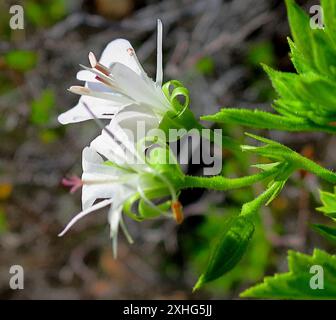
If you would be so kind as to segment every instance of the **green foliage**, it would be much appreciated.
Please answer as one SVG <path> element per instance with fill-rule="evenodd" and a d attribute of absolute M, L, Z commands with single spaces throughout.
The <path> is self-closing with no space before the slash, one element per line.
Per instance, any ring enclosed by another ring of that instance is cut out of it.
<path fill-rule="evenodd" d="M 283 299 L 336 299 L 336 256 L 331 255 L 321 250 L 315 249 L 313 255 L 311 256 L 297 252 L 291 251 L 288 252 L 288 260 L 289 272 L 281 274 L 277 274 L 271 277 L 265 277 L 264 282 L 246 290 L 239 296 L 244 297 L 260 298 Z M 311 267 L 316 266 L 317 265 L 323 267 L 323 277 L 324 289 L 312 289 L 311 285 L 312 278 L 316 272 L 311 272 Z"/>
<path fill-rule="evenodd" d="M 37 62 L 37 55 L 36 53 L 32 51 L 20 50 L 14 50 L 9 52 L 4 56 L 4 58 L 5 62 L 9 68 L 22 72 L 25 72 L 30 70 L 34 68 L 36 66 Z"/>
<path fill-rule="evenodd" d="M 0 234 L 8 230 L 8 225 L 5 212 L 4 211 L 1 207 L 0 210 Z"/>
<path fill-rule="evenodd" d="M 200 59 L 199 59 L 196 64 L 196 68 L 200 73 L 206 75 L 210 75 L 214 73 L 215 67 L 213 59 L 210 57 L 204 57 Z"/>
<path fill-rule="evenodd" d="M 320 191 L 320 196 L 323 206 L 316 209 L 321 212 L 322 212 L 327 216 L 331 218 L 336 219 L 336 188 L 335 188 L 333 193 L 322 191 Z"/>
<path fill-rule="evenodd" d="M 271 159 L 281 163 L 288 164 L 287 171 L 284 175 L 290 174 L 298 169 L 303 169 L 314 174 L 323 179 L 331 183 L 336 184 L 336 174 L 333 172 L 323 167 L 308 159 L 287 147 L 275 141 L 254 135 L 250 134 L 246 134 L 255 139 L 264 143 L 264 145 L 260 146 L 253 146 L 245 145 L 241 147 L 245 151 L 254 153 L 259 155 L 263 157 Z"/>
<path fill-rule="evenodd" d="M 238 124 L 250 127 L 262 129 L 277 129 L 281 128 L 282 130 L 291 131 L 301 131 L 309 128 L 310 123 L 303 119 L 295 118 L 286 118 L 282 116 L 274 114 L 259 110 L 235 109 L 231 108 L 227 108 L 221 110 L 217 113 L 213 115 L 202 116 L 201 119 L 203 120 L 231 124 Z"/>
<path fill-rule="evenodd" d="M 252 65 L 252 66 L 259 67 L 261 62 L 262 63 L 269 65 L 274 65 L 275 61 L 274 56 L 274 52 L 272 44 L 269 42 L 259 42 L 261 43 L 253 44 L 249 49 L 249 50 L 247 58 L 248 63 Z"/>
<path fill-rule="evenodd" d="M 250 243 L 248 249 L 243 258 L 232 270 L 216 280 L 206 284 L 206 288 L 212 292 L 217 292 L 221 294 L 232 289 L 241 283 L 248 281 L 252 283 L 261 280 L 269 263 L 270 253 L 271 247 L 268 241 L 266 241 L 265 233 L 259 218 L 255 220 L 255 231 Z M 205 211 L 210 214 L 204 215 L 204 221 L 192 232 L 181 233 L 181 243 L 184 256 L 186 256 L 191 266 L 197 273 L 203 270 L 204 266 L 206 266 L 209 259 L 208 252 L 213 242 L 213 235 L 221 233 L 227 223 L 227 219 L 223 219 L 223 208 L 210 205 Z M 239 210 L 236 206 L 232 207 L 225 205 L 225 216 L 231 216 L 239 214 Z M 251 192 L 245 192 L 245 194 L 252 195 Z M 236 195 L 236 191 L 232 194 Z"/>
<path fill-rule="evenodd" d="M 313 224 L 312 227 L 315 231 L 330 241 L 336 243 L 336 228 L 333 228 L 325 225 L 319 224 Z"/>
<path fill-rule="evenodd" d="M 31 122 L 36 125 L 43 125 L 47 124 L 50 120 L 54 106 L 55 106 L 55 99 L 54 92 L 51 90 L 47 89 L 42 92 L 40 97 L 32 102 L 31 105 Z"/>
<path fill-rule="evenodd" d="M 274 102 L 273 107 L 278 114 L 267 113 L 258 110 L 254 111 L 242 109 L 222 109 L 219 113 L 202 117 L 203 120 L 238 124 L 255 128 L 272 129 L 291 131 L 321 131 L 335 133 L 336 129 L 333 123 L 336 119 L 336 63 L 335 26 L 334 22 L 336 18 L 335 3 L 330 0 L 321 1 L 326 14 L 325 29 L 311 29 L 310 24 L 310 17 L 292 0 L 286 0 L 289 22 L 293 40 L 288 39 L 291 52 L 291 59 L 298 73 L 278 72 L 264 65 L 264 68 L 271 80 L 272 84 L 279 96 Z"/>
<path fill-rule="evenodd" d="M 37 27 L 46 27 L 52 25 L 63 18 L 67 13 L 67 2 L 64 0 L 55 0 L 41 1 L 29 0 L 25 2 L 25 13 L 30 23 Z"/>
<path fill-rule="evenodd" d="M 254 231 L 254 225 L 252 221 L 249 217 L 237 216 L 228 220 L 225 226 L 221 236 L 214 247 L 209 259 L 208 265 L 204 273 L 200 277 L 194 287 L 194 291 L 200 288 L 206 283 L 215 280 L 231 270 L 241 259 L 247 249 L 249 243 Z"/>

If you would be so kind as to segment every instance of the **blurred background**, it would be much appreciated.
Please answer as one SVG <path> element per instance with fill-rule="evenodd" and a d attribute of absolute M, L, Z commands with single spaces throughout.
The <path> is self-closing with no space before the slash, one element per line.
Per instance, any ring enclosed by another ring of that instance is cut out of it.
<path fill-rule="evenodd" d="M 148 74 L 154 77 L 156 61 L 156 19 L 161 18 L 164 24 L 164 80 L 179 79 L 191 90 L 191 109 L 197 116 L 216 112 L 221 107 L 238 107 L 270 109 L 275 93 L 260 66 L 261 62 L 284 71 L 293 71 L 288 54 L 287 38 L 289 31 L 283 0 L 71 0 L 39 0 L 11 1 L 1 0 L 0 5 L 0 299 L 194 299 L 198 298 L 236 299 L 243 289 L 261 280 L 263 276 L 287 270 L 286 253 L 289 248 L 309 253 L 314 246 L 329 249 L 323 239 L 310 231 L 309 222 L 325 221 L 314 209 L 319 206 L 318 188 L 322 187 L 314 177 L 304 172 L 296 174 L 278 198 L 267 208 L 262 210 L 258 227 L 249 251 L 240 264 L 229 274 L 195 294 L 190 293 L 192 287 L 206 263 L 208 251 L 216 235 L 220 233 L 225 217 L 239 212 L 241 205 L 263 190 L 263 185 L 231 192 L 184 191 L 181 196 L 186 218 L 180 227 L 170 220 L 162 219 L 138 223 L 127 220 L 127 224 L 136 244 L 129 245 L 120 234 L 118 260 L 113 260 L 105 211 L 94 214 L 80 221 L 64 239 L 56 236 L 74 214 L 80 211 L 80 191 L 72 196 L 60 183 L 62 177 L 74 174 L 81 175 L 81 150 L 99 131 L 93 121 L 65 126 L 58 124 L 57 115 L 74 105 L 79 97 L 66 91 L 70 85 L 79 84 L 75 77 L 80 64 L 88 65 L 87 53 L 92 51 L 99 56 L 106 44 L 116 38 L 122 37 L 130 40 Z M 259 133 L 282 142 L 330 168 L 334 167 L 336 141 L 324 134 L 267 132 Z M 223 174 L 234 178 L 253 171 L 247 166 L 257 162 L 255 158 L 239 160 L 224 150 Z M 9 267 L 17 264 L 23 266 L 25 273 L 25 289 L 13 291 L 9 287 Z M 24 7 L 24 30 L 11 30 L 9 9 L 15 3 Z M 224 126 L 224 132 L 244 142 L 244 128 Z M 201 166 L 189 166 L 188 174 L 202 174 Z M 307 8 L 311 5 L 318 4 L 318 0 L 298 2 Z"/>

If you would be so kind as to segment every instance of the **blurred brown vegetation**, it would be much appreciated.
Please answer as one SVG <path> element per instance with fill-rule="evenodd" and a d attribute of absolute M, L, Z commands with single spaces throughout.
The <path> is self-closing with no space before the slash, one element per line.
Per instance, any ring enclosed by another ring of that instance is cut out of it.
<path fill-rule="evenodd" d="M 293 248 L 308 252 L 313 245 L 326 246 L 320 238 L 309 231 L 308 221 L 319 218 L 314 209 L 318 206 L 317 191 L 319 185 L 315 178 L 306 174 L 297 175 L 271 207 L 263 210 L 256 235 L 248 255 L 235 271 L 193 296 L 190 289 L 206 260 L 207 252 L 214 234 L 219 233 L 223 217 L 238 211 L 243 202 L 249 200 L 262 188 L 223 193 L 200 190 L 186 191 L 181 196 L 187 218 L 182 226 L 176 226 L 172 221 L 162 220 L 139 223 L 126 220 L 136 244 L 130 246 L 120 235 L 118 260 L 113 260 L 105 212 L 100 212 L 84 219 L 64 238 L 58 238 L 57 234 L 73 215 L 80 210 L 80 194 L 72 195 L 59 184 L 63 176 L 81 173 L 81 149 L 100 131 L 92 121 L 61 127 L 57 122 L 57 115 L 75 104 L 78 97 L 65 91 L 69 86 L 77 83 L 75 76 L 80 64 L 87 64 L 87 55 L 90 50 L 99 55 L 110 40 L 122 37 L 130 40 L 149 75 L 155 75 L 155 38 L 156 18 L 162 18 L 164 25 L 164 50 L 165 80 L 179 79 L 191 90 L 191 107 L 196 115 L 213 113 L 222 106 L 270 109 L 271 101 L 275 96 L 270 83 L 258 64 L 263 62 L 281 70 L 292 70 L 289 58 L 286 37 L 289 33 L 283 1 L 269 0 L 109 0 L 57 0 L 47 1 L 29 0 L 20 2 L 25 9 L 25 29 L 13 31 L 8 26 L 10 5 L 21 1 L 2 1 L 0 8 L 0 299 L 126 299 L 138 299 L 237 298 L 242 289 L 258 281 L 266 274 L 286 270 L 286 249 Z M 288 145 L 331 167 L 335 159 L 335 141 L 322 134 L 291 134 L 275 132 L 263 133 Z M 25 272 L 25 290 L 17 291 L 9 290 L 9 267 L 15 264 L 23 265 Z M 239 176 L 247 169 L 229 154 L 225 152 L 224 175 Z M 227 134 L 241 140 L 245 129 L 237 127 L 224 127 Z M 189 166 L 189 174 L 200 174 L 200 166 Z"/>

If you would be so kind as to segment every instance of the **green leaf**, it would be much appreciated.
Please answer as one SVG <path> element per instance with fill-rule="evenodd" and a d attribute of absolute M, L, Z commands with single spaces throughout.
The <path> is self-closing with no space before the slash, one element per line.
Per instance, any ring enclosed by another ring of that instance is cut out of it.
<path fill-rule="evenodd" d="M 307 120 L 293 117 L 291 118 L 278 115 L 258 110 L 237 109 L 225 108 L 227 109 L 222 109 L 217 113 L 213 115 L 206 115 L 201 117 L 201 120 L 218 122 L 220 123 L 235 124 L 239 124 L 244 126 L 262 129 L 277 129 L 289 131 L 301 131 L 309 128 L 310 124 Z"/>
<path fill-rule="evenodd" d="M 311 62 L 305 58 L 301 51 L 299 51 L 295 43 L 288 37 L 287 39 L 290 47 L 291 52 L 290 54 L 291 60 L 297 72 L 300 73 L 310 72 L 314 70 L 313 69 L 311 65 Z"/>
<path fill-rule="evenodd" d="M 312 29 L 310 27 L 310 17 L 296 4 L 294 0 L 286 0 L 287 11 L 289 23 L 292 35 L 297 48 L 303 55 L 307 59 L 312 59 L 312 40 L 311 33 Z"/>
<path fill-rule="evenodd" d="M 307 128 L 307 130 L 309 130 L 311 126 L 311 130 L 315 129 L 314 128 L 311 122 L 307 119 L 312 109 L 312 107 L 310 107 L 311 103 L 302 100 L 288 99 L 281 98 L 276 100 L 275 100 L 273 106 L 272 104 L 273 109 L 277 111 L 279 113 L 287 118 L 291 118 L 298 122 L 302 122 Z"/>
<path fill-rule="evenodd" d="M 31 120 L 33 124 L 40 125 L 46 124 L 50 121 L 51 113 L 55 105 L 55 98 L 54 94 L 52 90 L 47 89 L 42 92 L 40 97 L 36 100 L 34 100 L 31 104 Z"/>
<path fill-rule="evenodd" d="M 336 26 L 335 22 L 336 16 L 336 2 L 333 0 L 321 0 L 321 4 L 323 8 L 323 15 L 324 19 L 325 31 L 335 48 L 336 48 Z"/>
<path fill-rule="evenodd" d="M 36 53 L 32 51 L 22 50 L 16 50 L 8 52 L 4 57 L 7 66 L 13 69 L 21 72 L 25 72 L 32 69 L 36 66 L 37 62 L 37 55 Z"/>
<path fill-rule="evenodd" d="M 326 116 L 330 115 L 327 112 L 336 113 L 336 95 L 333 93 L 336 92 L 336 86 L 335 82 L 330 80 L 315 73 L 307 73 L 300 76 L 300 85 L 298 89 L 301 95 L 302 99 L 309 101 L 316 106 L 320 106 L 321 109 L 317 108 L 314 111 L 317 113 L 323 114 L 323 111 Z M 327 117 L 326 122 L 331 122 Z"/>
<path fill-rule="evenodd" d="M 271 277 L 265 277 L 263 283 L 257 285 L 244 291 L 240 296 L 243 297 L 281 299 L 336 299 L 336 256 L 331 255 L 321 250 L 315 249 L 312 256 L 292 251 L 288 251 L 288 258 L 289 272 L 281 274 L 276 274 Z M 323 289 L 314 289 L 311 286 L 311 282 L 316 283 L 314 279 L 312 279 L 317 272 L 310 268 L 314 266 L 321 266 L 323 269 L 323 274 L 322 278 L 323 282 Z"/>
<path fill-rule="evenodd" d="M 299 98 L 297 91 L 295 90 L 298 85 L 299 81 L 299 75 L 293 73 L 277 71 L 265 65 L 262 65 L 264 69 L 265 72 L 267 73 L 271 80 L 274 88 L 281 97 L 285 99 L 295 99 Z"/>
<path fill-rule="evenodd" d="M 323 205 L 323 206 L 316 209 L 321 212 L 322 212 L 326 215 L 334 219 L 336 219 L 336 190 L 334 190 L 334 193 L 332 193 L 320 190 L 320 198 Z"/>
<path fill-rule="evenodd" d="M 336 243 L 336 228 L 333 228 L 325 225 L 319 224 L 313 224 L 312 227 L 314 230 L 327 239 L 335 243 Z"/>
<path fill-rule="evenodd" d="M 335 58 L 336 60 L 335 52 L 332 47 L 330 41 L 327 36 L 324 30 L 318 29 L 312 29 L 311 32 L 313 40 L 313 48 L 314 62 L 316 66 L 317 70 L 326 76 L 330 76 L 332 66 L 335 66 Z"/>
<path fill-rule="evenodd" d="M 249 243 L 254 231 L 254 225 L 249 217 L 237 216 L 230 219 L 229 220 L 226 225 L 221 236 L 214 247 L 209 259 L 208 265 L 204 273 L 200 277 L 194 287 L 194 291 L 202 287 L 206 283 L 215 280 L 231 270 L 241 259 L 247 249 Z"/>

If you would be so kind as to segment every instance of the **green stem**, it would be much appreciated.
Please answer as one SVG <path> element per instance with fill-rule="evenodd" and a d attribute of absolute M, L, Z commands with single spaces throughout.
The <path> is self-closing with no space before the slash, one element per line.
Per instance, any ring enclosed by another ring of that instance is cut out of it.
<path fill-rule="evenodd" d="M 241 156 L 241 150 L 240 143 L 232 138 L 229 137 L 221 134 L 220 135 L 213 130 L 215 129 L 209 129 L 210 131 L 210 135 L 206 134 L 207 131 L 203 130 L 208 128 L 206 128 L 200 125 L 195 129 L 199 130 L 200 133 L 203 138 L 207 139 L 218 146 L 225 149 L 230 150 L 233 154 Z"/>
<path fill-rule="evenodd" d="M 333 172 L 319 165 L 313 161 L 307 158 L 306 158 L 299 154 L 297 154 L 297 158 L 298 164 L 303 169 L 314 174 L 324 180 L 330 182 L 328 183 L 336 184 L 336 174 Z"/>
<path fill-rule="evenodd" d="M 261 206 L 269 201 L 273 195 L 277 190 L 282 182 L 281 181 L 277 181 L 272 184 L 272 185 L 256 198 L 253 200 L 244 204 L 241 211 L 240 215 L 246 215 L 244 216 L 253 215 L 260 209 Z"/>
<path fill-rule="evenodd" d="M 183 189 L 190 188 L 204 188 L 223 191 L 226 190 L 235 189 L 249 186 L 257 182 L 261 181 L 274 175 L 278 172 L 278 168 L 273 168 L 273 169 L 256 174 L 244 177 L 238 178 L 228 178 L 221 176 L 208 177 L 190 176 L 185 176 L 184 182 L 182 187 Z"/>

